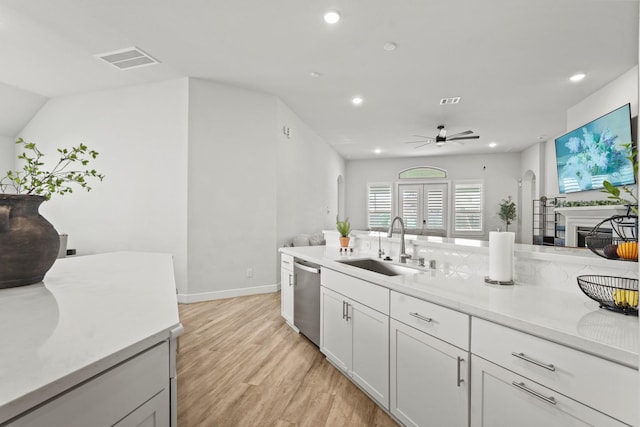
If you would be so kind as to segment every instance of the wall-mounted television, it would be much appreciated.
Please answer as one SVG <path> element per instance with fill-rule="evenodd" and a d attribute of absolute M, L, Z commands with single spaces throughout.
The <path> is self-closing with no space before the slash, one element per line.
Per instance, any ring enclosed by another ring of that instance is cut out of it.
<path fill-rule="evenodd" d="M 628 185 L 636 183 L 632 162 L 628 158 L 631 154 L 630 145 L 625 149 L 625 144 L 632 144 L 630 104 L 626 104 L 566 134 L 555 139 L 555 143 L 559 189 L 561 194 L 581 191 L 602 189 L 605 180 L 615 186 Z"/>

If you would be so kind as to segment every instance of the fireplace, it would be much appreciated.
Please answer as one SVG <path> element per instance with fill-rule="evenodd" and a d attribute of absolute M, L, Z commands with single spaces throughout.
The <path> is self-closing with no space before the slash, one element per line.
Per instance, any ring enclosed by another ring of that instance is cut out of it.
<path fill-rule="evenodd" d="M 593 227 L 586 227 L 578 226 L 576 229 L 576 247 L 586 247 L 586 236 L 592 231 Z M 612 236 L 613 232 L 611 228 L 606 228 L 600 227 L 598 230 L 598 236 L 604 238 Z"/>
<path fill-rule="evenodd" d="M 584 237 L 597 225 L 608 218 L 615 215 L 627 215 L 627 206 L 621 205 L 607 205 L 605 206 L 590 206 L 570 207 L 556 208 L 555 212 L 560 214 L 564 217 L 565 229 L 565 242 L 566 246 L 578 246 L 585 247 Z"/>

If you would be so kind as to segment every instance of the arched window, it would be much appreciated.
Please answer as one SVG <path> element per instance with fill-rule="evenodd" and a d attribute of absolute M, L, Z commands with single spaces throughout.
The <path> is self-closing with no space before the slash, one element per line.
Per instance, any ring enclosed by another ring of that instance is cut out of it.
<path fill-rule="evenodd" d="M 416 167 L 403 170 L 399 174 L 399 179 L 418 179 L 441 178 L 446 178 L 447 174 L 446 170 L 440 168 L 428 166 L 423 166 L 419 167 Z"/>

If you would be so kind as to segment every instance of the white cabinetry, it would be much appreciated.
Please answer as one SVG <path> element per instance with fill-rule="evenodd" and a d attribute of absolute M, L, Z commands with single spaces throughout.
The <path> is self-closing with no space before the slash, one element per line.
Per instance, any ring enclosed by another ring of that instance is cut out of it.
<path fill-rule="evenodd" d="M 468 351 L 469 333 L 469 317 L 461 313 L 392 291 L 391 296 L 391 349 L 390 353 L 391 389 L 390 412 L 407 426 L 468 426 L 469 418 L 469 355 Z M 462 348 L 452 345 L 450 341 L 459 344 Z"/>
<path fill-rule="evenodd" d="M 286 254 L 281 254 L 281 313 L 283 318 L 293 327 L 294 321 L 294 257 Z"/>
<path fill-rule="evenodd" d="M 498 423 L 498 419 L 508 414 L 511 421 L 521 425 L 577 426 L 582 425 L 621 425 L 620 421 L 629 425 L 638 425 L 638 403 L 637 370 L 537 337 L 473 317 L 471 350 L 474 355 L 472 366 L 472 426 L 514 425 L 504 420 Z M 526 416 L 518 415 L 515 409 L 523 411 Z"/>
<path fill-rule="evenodd" d="M 575 427 L 580 426 L 621 427 L 626 425 L 563 395 L 474 355 L 472 355 L 472 398 L 471 427 L 541 427 Z"/>
<path fill-rule="evenodd" d="M 320 349 L 334 365 L 343 370 L 357 384 L 383 407 L 389 409 L 389 321 L 388 312 L 389 290 L 373 284 L 323 268 L 322 275 L 321 300 L 321 328 Z"/>
<path fill-rule="evenodd" d="M 168 427 L 170 423 L 169 343 L 164 342 L 95 377 L 80 386 L 69 391 L 40 407 L 9 423 L 9 427 L 40 427 L 63 426 L 67 427 L 104 426 L 139 426 Z"/>

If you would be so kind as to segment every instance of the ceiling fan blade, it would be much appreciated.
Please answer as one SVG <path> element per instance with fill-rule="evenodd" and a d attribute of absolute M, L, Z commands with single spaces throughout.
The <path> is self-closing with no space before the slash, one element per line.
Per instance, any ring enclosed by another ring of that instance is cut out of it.
<path fill-rule="evenodd" d="M 449 141 L 451 138 L 455 138 L 461 136 L 468 135 L 473 133 L 473 131 L 469 130 L 462 132 L 451 135 L 450 134 L 447 138 Z"/>
<path fill-rule="evenodd" d="M 427 136 L 419 135 L 411 135 L 414 137 L 426 139 L 431 140 L 435 139 L 435 138 Z"/>
<path fill-rule="evenodd" d="M 417 149 L 430 144 L 433 142 L 431 141 L 427 141 L 429 142 L 426 142 L 421 145 L 414 147 L 414 149 Z"/>
<path fill-rule="evenodd" d="M 464 140 L 478 139 L 481 137 L 477 135 L 472 135 L 474 136 L 465 136 L 461 137 L 447 138 L 447 141 Z"/>

